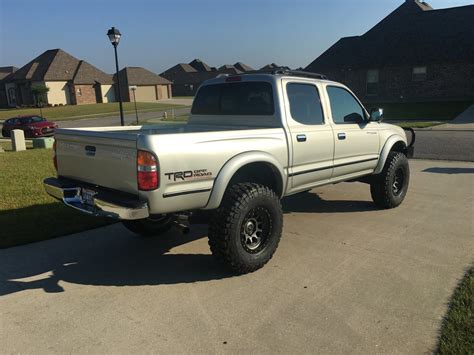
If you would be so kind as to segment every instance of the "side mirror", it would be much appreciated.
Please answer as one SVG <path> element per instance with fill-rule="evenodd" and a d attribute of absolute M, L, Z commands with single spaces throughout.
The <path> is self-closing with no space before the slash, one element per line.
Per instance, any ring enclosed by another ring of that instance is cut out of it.
<path fill-rule="evenodd" d="M 383 109 L 381 108 L 374 108 L 370 110 L 370 121 L 377 122 L 381 121 L 383 117 Z"/>

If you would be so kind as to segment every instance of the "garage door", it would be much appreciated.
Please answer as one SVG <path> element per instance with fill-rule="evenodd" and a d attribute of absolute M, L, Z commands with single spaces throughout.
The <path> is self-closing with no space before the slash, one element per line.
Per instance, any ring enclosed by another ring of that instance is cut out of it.
<path fill-rule="evenodd" d="M 160 93 L 160 99 L 166 99 L 170 98 L 168 96 L 168 92 L 167 85 L 160 85 L 159 87 L 161 95 Z"/>
<path fill-rule="evenodd" d="M 138 86 L 136 90 L 136 101 L 139 102 L 146 102 L 155 101 L 157 100 L 156 95 L 155 86 Z"/>

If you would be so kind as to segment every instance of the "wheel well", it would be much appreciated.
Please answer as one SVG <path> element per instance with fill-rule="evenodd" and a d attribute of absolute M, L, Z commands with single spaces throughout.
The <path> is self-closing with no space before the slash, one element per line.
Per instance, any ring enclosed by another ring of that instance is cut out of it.
<path fill-rule="evenodd" d="M 255 162 L 243 166 L 236 171 L 229 183 L 228 187 L 241 182 L 251 182 L 261 184 L 271 188 L 280 198 L 283 193 L 283 182 L 280 173 L 276 167 L 269 163 L 261 162 Z"/>
<path fill-rule="evenodd" d="M 390 151 L 393 151 L 400 152 L 406 155 L 407 153 L 407 148 L 404 142 L 402 141 L 397 141 L 392 147 Z"/>

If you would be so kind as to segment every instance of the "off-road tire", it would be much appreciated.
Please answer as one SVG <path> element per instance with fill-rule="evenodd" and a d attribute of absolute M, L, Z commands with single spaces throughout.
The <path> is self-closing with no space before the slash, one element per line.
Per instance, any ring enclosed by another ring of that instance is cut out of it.
<path fill-rule="evenodd" d="M 156 218 L 151 218 L 135 220 L 128 220 L 122 221 L 123 225 L 129 230 L 141 236 L 147 237 L 158 236 L 163 234 L 171 228 L 173 223 L 173 217 L 166 215 Z"/>
<path fill-rule="evenodd" d="M 376 206 L 383 209 L 390 209 L 399 206 L 403 201 L 406 195 L 408 189 L 410 174 L 408 161 L 406 156 L 400 152 L 390 152 L 388 156 L 384 167 L 381 173 L 374 176 L 370 185 L 371 196 Z M 397 174 L 402 174 L 397 190 L 395 187 L 396 181 L 401 177 Z"/>
<path fill-rule="evenodd" d="M 282 210 L 279 198 L 274 191 L 263 185 L 252 183 L 239 183 L 229 187 L 223 198 L 221 205 L 212 216 L 209 227 L 209 244 L 212 254 L 221 262 L 237 274 L 243 274 L 255 271 L 264 266 L 272 257 L 278 246 L 281 236 L 283 224 Z M 260 239 L 260 244 L 247 242 L 255 236 L 259 235 L 258 228 L 262 228 L 260 232 L 260 237 L 253 238 Z M 256 231 L 250 236 L 249 228 L 255 219 Z"/>

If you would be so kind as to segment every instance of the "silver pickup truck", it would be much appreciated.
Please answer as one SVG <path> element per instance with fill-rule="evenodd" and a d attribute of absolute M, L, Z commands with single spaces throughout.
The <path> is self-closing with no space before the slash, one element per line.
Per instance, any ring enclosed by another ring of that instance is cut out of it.
<path fill-rule="evenodd" d="M 213 255 L 237 273 L 248 273 L 260 268 L 273 256 L 281 237 L 283 221 L 280 198 L 309 190 L 318 186 L 346 181 L 361 181 L 369 184 L 374 203 L 381 208 L 394 208 L 402 202 L 407 192 L 409 180 L 409 167 L 407 158 L 413 151 L 413 141 L 409 144 L 403 129 L 381 122 L 382 110 L 376 109 L 369 114 L 353 93 L 342 84 L 327 80 L 323 75 L 283 70 L 270 72 L 217 77 L 202 84 L 194 100 L 188 122 L 184 124 L 73 129 L 57 129 L 55 136 L 55 164 L 58 176 L 44 180 L 46 191 L 69 206 L 85 213 L 120 219 L 129 230 L 142 235 L 159 235 L 175 224 L 182 225 L 186 215 L 191 220 L 209 223 L 209 244 Z"/>

